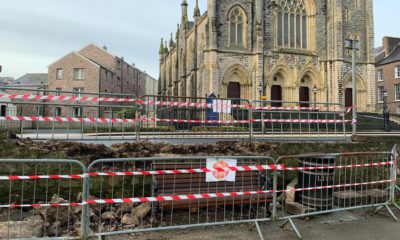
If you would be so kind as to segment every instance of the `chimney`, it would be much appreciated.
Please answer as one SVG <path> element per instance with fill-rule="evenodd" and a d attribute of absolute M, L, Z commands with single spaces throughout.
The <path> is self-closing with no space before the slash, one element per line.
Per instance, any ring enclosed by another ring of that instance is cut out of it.
<path fill-rule="evenodd" d="M 385 36 L 383 39 L 383 46 L 382 46 L 385 52 L 386 52 L 386 56 L 388 56 L 400 42 L 400 38 Z"/>
<path fill-rule="evenodd" d="M 107 46 L 104 45 L 103 47 L 104 48 L 102 49 L 107 51 Z"/>

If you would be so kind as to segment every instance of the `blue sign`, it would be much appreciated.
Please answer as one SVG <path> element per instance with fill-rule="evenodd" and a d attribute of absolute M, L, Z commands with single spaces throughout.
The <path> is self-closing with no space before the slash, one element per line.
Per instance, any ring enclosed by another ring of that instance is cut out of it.
<path fill-rule="evenodd" d="M 214 112 L 212 106 L 211 108 L 207 108 L 206 113 L 206 119 L 210 121 L 218 121 L 219 119 L 219 114 L 218 112 Z M 208 104 L 212 104 L 215 102 L 213 101 L 217 99 L 216 95 L 212 93 L 206 100 L 206 103 Z"/>

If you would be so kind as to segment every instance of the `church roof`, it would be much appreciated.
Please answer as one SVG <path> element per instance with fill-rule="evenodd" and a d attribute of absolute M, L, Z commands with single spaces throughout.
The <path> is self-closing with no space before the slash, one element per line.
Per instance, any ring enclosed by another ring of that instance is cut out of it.
<path fill-rule="evenodd" d="M 377 63 L 378 66 L 387 64 L 400 61 L 400 42 L 394 49 L 387 57 L 382 60 L 378 62 Z"/>

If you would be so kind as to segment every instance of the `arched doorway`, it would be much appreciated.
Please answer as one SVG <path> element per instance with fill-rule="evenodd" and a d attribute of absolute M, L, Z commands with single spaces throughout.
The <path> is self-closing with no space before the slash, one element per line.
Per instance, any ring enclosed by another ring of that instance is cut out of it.
<path fill-rule="evenodd" d="M 2 117 L 6 116 L 7 112 L 7 106 L 5 105 L 1 105 L 0 110 L 0 116 L 2 116 Z"/>
<path fill-rule="evenodd" d="M 223 79 L 221 88 L 220 89 L 220 96 L 230 98 L 236 98 L 251 99 L 250 92 L 250 78 L 247 71 L 243 67 L 239 65 L 234 65 L 227 69 Z"/>
<path fill-rule="evenodd" d="M 312 82 L 314 82 L 310 75 L 306 74 L 301 78 L 299 88 L 299 97 L 300 107 L 310 107 L 310 102 L 315 101 L 316 101 L 316 99 L 312 99 L 311 96 L 311 90 L 313 85 L 316 85 Z"/>
<path fill-rule="evenodd" d="M 366 87 L 364 81 L 360 75 L 357 75 L 356 79 L 357 81 L 357 107 L 359 111 L 367 111 L 367 110 Z M 343 99 L 343 103 L 347 108 L 353 106 L 353 90 L 352 75 L 350 74 L 345 78 L 343 86 L 343 93 L 342 95 Z"/>
<path fill-rule="evenodd" d="M 240 91 L 241 91 L 240 83 L 236 82 L 229 82 L 227 89 L 227 98 L 234 99 L 240 99 L 241 97 Z M 240 104 L 238 103 L 233 103 L 236 104 Z M 237 100 L 236 102 L 238 102 Z"/>
<path fill-rule="evenodd" d="M 282 87 L 285 77 L 281 72 L 279 72 L 273 76 L 271 84 L 270 94 L 271 106 L 274 107 L 282 107 L 283 95 L 283 89 Z"/>

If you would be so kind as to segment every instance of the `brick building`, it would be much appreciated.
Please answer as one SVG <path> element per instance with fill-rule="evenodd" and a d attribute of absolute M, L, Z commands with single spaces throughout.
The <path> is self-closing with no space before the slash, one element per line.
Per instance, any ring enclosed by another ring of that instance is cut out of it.
<path fill-rule="evenodd" d="M 146 80 L 149 76 L 142 71 L 136 68 L 134 64 L 129 64 L 125 62 L 123 57 L 117 57 L 109 52 L 106 47 L 101 48 L 91 44 L 81 50 L 76 52 L 75 51 L 68 54 L 60 59 L 49 65 L 48 71 L 49 79 L 49 89 L 52 90 L 77 92 L 75 95 L 82 95 L 78 92 L 96 93 L 106 93 L 110 97 L 116 94 L 127 94 L 130 96 L 120 95 L 126 97 L 135 98 L 146 94 Z M 85 115 L 80 109 L 76 108 L 72 114 L 76 116 Z M 65 115 L 62 109 L 57 109 L 57 115 Z"/>
<path fill-rule="evenodd" d="M 120 93 L 132 95 L 134 97 L 144 95 L 145 91 L 145 86 L 146 74 L 124 61 L 123 57 L 117 57 L 107 51 L 106 47 L 100 48 L 92 44 L 77 52 L 72 52 L 53 63 L 49 67 L 49 89 L 54 90 L 72 91 L 75 89 L 86 92 L 92 92 L 111 93 L 116 94 Z"/>
<path fill-rule="evenodd" d="M 162 40 L 160 48 L 160 70 L 159 93 L 166 95 L 204 97 L 213 94 L 221 97 L 242 98 L 253 100 L 260 99 L 259 86 L 262 90 L 261 93 L 271 100 L 286 101 L 312 101 L 312 88 L 318 88 L 317 101 L 324 102 L 341 102 L 351 106 L 352 94 L 351 54 L 344 46 L 345 38 L 360 40 L 360 50 L 357 55 L 357 77 L 359 110 L 364 111 L 375 111 L 375 70 L 373 49 L 374 37 L 373 0 L 332 0 L 328 1 L 306 0 L 230 0 L 224 1 L 208 0 L 207 11 L 201 15 L 198 3 L 194 7 L 194 21 L 189 20 L 187 0 L 182 0 L 181 9 L 182 13 L 181 22 L 178 27 L 175 38 L 171 36 L 169 43 Z"/>
<path fill-rule="evenodd" d="M 387 92 L 387 105 L 390 113 L 395 114 L 400 114 L 400 38 L 390 37 L 384 37 L 383 39 L 382 46 L 375 49 L 376 65 L 376 79 L 377 85 L 376 94 L 377 100 L 376 111 L 382 111 L 384 100 L 384 92 Z"/>

